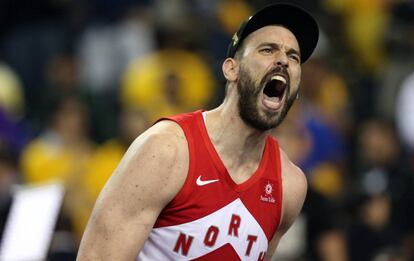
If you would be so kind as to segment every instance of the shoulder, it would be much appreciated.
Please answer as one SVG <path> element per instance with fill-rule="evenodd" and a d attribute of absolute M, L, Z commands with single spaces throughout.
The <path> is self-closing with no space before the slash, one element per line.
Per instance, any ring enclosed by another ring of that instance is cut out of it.
<path fill-rule="evenodd" d="M 299 186 L 299 189 L 306 189 L 307 187 L 307 182 L 306 177 L 303 171 L 296 165 L 292 162 L 282 148 L 280 148 L 280 153 L 282 172 L 282 180 L 290 181 L 294 181 L 297 186 Z"/>
<path fill-rule="evenodd" d="M 182 129 L 176 122 L 169 120 L 164 120 L 155 124 L 137 138 L 132 144 L 128 150 L 127 155 L 131 152 L 131 156 L 136 157 L 139 162 L 144 166 L 149 165 L 156 164 L 157 169 L 163 170 L 167 167 L 171 169 L 170 173 L 174 173 L 175 170 L 179 170 L 185 167 L 188 162 L 188 147 L 186 138 Z"/>
<path fill-rule="evenodd" d="M 302 170 L 291 161 L 286 154 L 281 148 L 280 150 L 282 177 L 283 204 L 282 207 L 282 217 L 280 227 L 283 230 L 287 230 L 291 225 L 299 214 L 304 202 L 307 192 L 307 180 L 305 175 Z"/>
<path fill-rule="evenodd" d="M 180 156 L 175 154 L 179 152 L 184 152 L 187 148 L 187 142 L 183 131 L 179 125 L 175 122 L 170 120 L 162 120 L 151 127 L 141 135 L 135 139 L 130 148 L 132 150 L 144 150 L 148 153 L 149 152 L 153 152 L 158 155 L 168 158 L 175 156 Z"/>
<path fill-rule="evenodd" d="M 151 127 L 136 139 L 128 149 L 97 199 L 93 212 L 80 248 L 80 254 L 84 259 L 93 260 L 117 256 L 121 260 L 130 260 L 136 256 L 142 247 L 159 215 L 166 205 L 171 201 L 181 188 L 186 178 L 188 170 L 188 157 L 186 141 L 183 132 L 176 123 L 169 121 L 162 121 Z"/>
<path fill-rule="evenodd" d="M 189 161 L 188 148 L 184 133 L 178 124 L 172 121 L 161 121 L 150 128 L 134 140 L 111 177 L 113 185 L 125 188 L 131 184 L 137 184 L 137 187 L 146 188 L 146 192 L 157 193 L 160 201 L 156 203 L 162 207 L 170 201 L 181 188 L 184 183 L 187 176 Z M 161 186 L 164 190 L 158 190 Z"/>

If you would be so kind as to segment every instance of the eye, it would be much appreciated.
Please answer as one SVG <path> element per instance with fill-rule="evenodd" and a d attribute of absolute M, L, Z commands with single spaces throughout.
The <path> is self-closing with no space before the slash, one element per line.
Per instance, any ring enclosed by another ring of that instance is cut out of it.
<path fill-rule="evenodd" d="M 297 62 L 300 62 L 300 57 L 296 54 L 290 54 L 288 55 L 289 59 L 291 59 Z"/>
<path fill-rule="evenodd" d="M 265 47 L 265 48 L 260 49 L 260 53 L 267 54 L 272 54 L 273 53 L 273 49 L 269 47 Z"/>

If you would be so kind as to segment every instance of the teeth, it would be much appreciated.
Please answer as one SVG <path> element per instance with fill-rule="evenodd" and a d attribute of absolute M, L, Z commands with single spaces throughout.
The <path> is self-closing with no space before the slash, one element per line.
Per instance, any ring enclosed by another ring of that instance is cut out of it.
<path fill-rule="evenodd" d="M 276 75 L 272 77 L 271 80 L 277 80 L 283 82 L 285 84 L 286 84 L 286 80 L 283 76 L 279 75 Z"/>

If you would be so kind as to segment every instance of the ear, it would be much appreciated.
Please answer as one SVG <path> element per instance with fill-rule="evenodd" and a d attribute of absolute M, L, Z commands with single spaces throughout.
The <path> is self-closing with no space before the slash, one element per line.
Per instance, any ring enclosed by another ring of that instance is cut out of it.
<path fill-rule="evenodd" d="M 227 58 L 223 63 L 222 68 L 223 74 L 227 81 L 229 82 L 233 82 L 237 80 L 238 79 L 239 67 L 239 62 L 232 58 Z"/>

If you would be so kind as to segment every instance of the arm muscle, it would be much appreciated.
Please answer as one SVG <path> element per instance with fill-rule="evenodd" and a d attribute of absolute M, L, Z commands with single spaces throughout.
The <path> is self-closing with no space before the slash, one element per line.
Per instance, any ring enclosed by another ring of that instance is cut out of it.
<path fill-rule="evenodd" d="M 99 196 L 82 240 L 79 251 L 78 260 L 131 260 L 135 258 L 144 244 L 159 214 L 164 207 L 175 195 L 179 190 L 184 182 L 188 169 L 188 151 L 186 141 L 181 129 L 173 122 L 160 122 L 135 140 L 126 153 Z"/>

